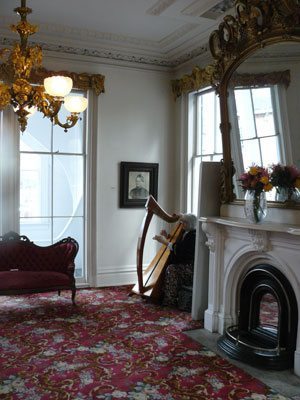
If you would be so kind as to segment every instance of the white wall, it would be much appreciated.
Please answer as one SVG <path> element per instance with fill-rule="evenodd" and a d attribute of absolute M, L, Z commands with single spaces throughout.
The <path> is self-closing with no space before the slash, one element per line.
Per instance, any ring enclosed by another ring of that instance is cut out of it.
<path fill-rule="evenodd" d="M 77 72 L 98 73 L 105 75 L 105 93 L 99 96 L 98 106 L 97 153 L 97 176 L 95 184 L 97 185 L 96 226 L 96 276 L 93 280 L 100 286 L 134 283 L 136 279 L 136 249 L 138 236 L 141 224 L 145 214 L 145 209 L 119 208 L 119 186 L 120 182 L 119 165 L 121 161 L 159 163 L 158 184 L 158 201 L 166 211 L 175 212 L 176 196 L 180 196 L 175 191 L 175 170 L 179 161 L 174 154 L 176 141 L 174 129 L 174 117 L 175 103 L 172 96 L 170 81 L 171 77 L 170 73 L 159 70 L 105 64 L 95 59 L 71 56 L 57 57 L 48 57 L 44 63 L 45 67 L 57 70 L 65 70 Z M 145 266 L 151 261 L 157 249 L 157 245 L 151 239 L 152 232 L 156 232 L 162 228 L 161 222 L 154 218 L 148 237 L 144 260 Z"/>
<path fill-rule="evenodd" d="M 173 158 L 173 114 L 174 104 L 172 100 L 169 75 L 153 72 L 120 68 L 102 68 L 102 72 L 106 77 L 106 93 L 101 97 L 99 105 L 100 127 L 98 146 L 98 216 L 97 220 L 98 230 L 98 283 L 103 284 L 110 284 L 117 275 L 117 282 L 127 282 L 133 272 L 136 278 L 136 248 L 139 231 L 145 213 L 145 209 L 135 209 L 119 208 L 119 186 L 120 182 L 119 165 L 120 161 L 159 163 L 158 186 L 158 202 L 168 210 L 173 211 L 174 183 L 174 177 L 170 160 L 177 162 Z M 154 254 L 147 251 L 144 258 L 145 264 L 149 263 Z"/>

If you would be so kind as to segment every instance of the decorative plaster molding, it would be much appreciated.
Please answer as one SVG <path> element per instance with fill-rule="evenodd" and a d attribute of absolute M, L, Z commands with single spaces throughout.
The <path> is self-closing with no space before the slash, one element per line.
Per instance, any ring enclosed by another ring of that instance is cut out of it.
<path fill-rule="evenodd" d="M 269 235 L 267 231 L 266 231 L 250 229 L 248 231 L 250 235 L 252 244 L 254 250 L 258 252 L 266 252 L 271 250 L 271 246 L 269 240 Z"/>
<path fill-rule="evenodd" d="M 174 31 L 170 34 L 168 35 L 162 40 L 159 43 L 162 48 L 164 48 L 172 44 L 174 45 L 175 41 L 181 38 L 185 35 L 189 33 L 199 26 L 199 25 L 190 23 L 191 24 L 186 24 Z"/>
<path fill-rule="evenodd" d="M 175 0 L 158 0 L 153 6 L 146 11 L 146 15 L 147 14 L 155 16 L 158 16 L 173 4 L 177 1 Z"/>
<path fill-rule="evenodd" d="M 199 46 L 198 42 L 193 44 L 189 49 L 181 44 L 184 37 L 186 41 L 197 29 L 198 25 L 193 23 L 185 23 L 185 24 L 160 40 L 153 40 L 141 39 L 129 36 L 59 25 L 57 24 L 45 24 L 41 25 L 35 39 L 32 43 L 41 46 L 43 50 L 47 51 L 100 58 L 138 64 L 152 65 L 169 68 L 176 67 L 207 52 L 208 45 L 203 46 Z M 0 17 L 0 46 L 12 46 L 18 38 L 7 27 L 12 23 L 16 21 L 13 18 L 5 17 Z"/>
<path fill-rule="evenodd" d="M 182 15 L 193 17 L 199 17 L 203 12 L 207 11 L 210 6 L 209 7 L 209 3 L 211 3 L 211 0 L 207 1 L 203 5 L 203 0 L 198 0 L 196 1 L 184 8 L 181 12 Z"/>
<path fill-rule="evenodd" d="M 121 51 L 112 49 L 108 50 L 107 49 L 95 50 L 77 47 L 62 45 L 42 43 L 40 42 L 34 42 L 42 47 L 43 51 L 50 51 L 59 53 L 63 53 L 109 59 L 112 60 L 123 61 L 141 64 L 155 65 L 169 68 L 177 66 L 198 56 L 206 52 L 206 47 L 200 47 L 190 52 L 184 54 L 174 59 L 144 55 L 143 56 L 134 54 L 130 54 L 127 50 Z M 5 46 L 12 46 L 16 41 L 9 38 L 3 37 L 0 40 L 0 45 Z"/>
<path fill-rule="evenodd" d="M 35 37 L 41 38 L 46 36 L 49 37 L 59 36 L 62 40 L 62 38 L 68 38 L 72 40 L 76 37 L 77 41 L 85 41 L 91 39 L 91 38 L 96 41 L 103 41 L 134 45 L 143 48 L 147 47 L 152 48 L 157 47 L 157 42 L 153 40 L 140 39 L 130 36 L 117 34 L 106 32 L 101 32 L 93 30 L 79 28 L 56 24 L 43 24 L 39 26 L 39 29 Z M 11 32 L 7 27 L 15 21 L 12 18 L 0 17 L 1 26 L 6 27 L 0 30 L 3 32 L 1 33 L 8 37 L 13 38 Z M 14 36 L 17 41 L 17 36 Z"/>
<path fill-rule="evenodd" d="M 203 45 L 196 48 L 189 52 L 185 53 L 180 56 L 179 56 L 173 60 L 172 61 L 171 66 L 175 67 L 195 58 L 203 54 L 207 53 L 208 49 L 208 47 L 207 45 Z"/>
<path fill-rule="evenodd" d="M 227 11 L 233 7 L 234 7 L 234 1 L 232 0 L 223 0 L 217 4 L 209 10 L 207 11 L 218 12 L 219 14 L 223 14 Z"/>
<path fill-rule="evenodd" d="M 193 3 L 184 9 L 181 13 L 188 16 L 195 17 L 200 17 L 204 16 L 204 17 L 212 19 L 216 19 L 227 11 L 234 6 L 233 0 L 226 0 L 220 1 L 216 3 L 211 7 L 211 0 L 210 0 L 203 4 L 203 0 L 198 0 Z"/>

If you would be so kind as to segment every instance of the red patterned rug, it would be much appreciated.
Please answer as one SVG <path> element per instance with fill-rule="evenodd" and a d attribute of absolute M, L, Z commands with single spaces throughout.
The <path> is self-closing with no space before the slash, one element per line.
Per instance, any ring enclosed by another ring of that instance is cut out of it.
<path fill-rule="evenodd" d="M 271 325 L 275 327 L 278 327 L 278 315 L 279 311 L 278 308 L 278 304 L 274 296 L 268 293 L 263 296 L 260 307 L 260 324 L 265 325 Z"/>
<path fill-rule="evenodd" d="M 80 290 L 77 294 L 77 307 L 71 306 L 70 293 L 65 292 L 60 298 L 54 293 L 0 298 L 0 399 L 52 400 L 115 399 L 149 400 L 230 399 L 257 400 L 281 400 L 285 399 L 271 390 L 262 383 L 186 336 L 181 332 L 191 329 L 199 328 L 199 323 L 191 321 L 190 314 L 147 303 L 138 296 L 128 297 L 128 288 L 120 287 L 91 290 Z"/>

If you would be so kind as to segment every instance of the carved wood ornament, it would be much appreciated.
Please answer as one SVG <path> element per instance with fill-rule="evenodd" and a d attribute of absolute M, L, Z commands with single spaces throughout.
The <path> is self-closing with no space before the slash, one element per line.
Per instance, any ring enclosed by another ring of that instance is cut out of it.
<path fill-rule="evenodd" d="M 207 67 L 201 68 L 197 66 L 193 68 L 191 75 L 184 75 L 181 79 L 173 80 L 171 82 L 173 94 L 175 99 L 181 96 L 182 94 L 191 92 L 196 91 L 209 86 L 213 86 L 216 80 L 214 76 L 215 70 L 214 66 L 208 65 Z"/>
<path fill-rule="evenodd" d="M 63 76 L 71 77 L 73 81 L 73 87 L 84 91 L 90 89 L 94 90 L 97 96 L 105 92 L 104 83 L 105 77 L 100 74 L 96 74 L 78 73 L 66 71 L 51 71 L 44 68 L 40 68 L 33 71 L 30 77 L 30 82 L 39 85 L 43 85 L 44 78 L 59 74 Z M 13 71 L 8 69 L 6 64 L 0 64 L 0 81 L 8 82 L 13 81 Z"/>

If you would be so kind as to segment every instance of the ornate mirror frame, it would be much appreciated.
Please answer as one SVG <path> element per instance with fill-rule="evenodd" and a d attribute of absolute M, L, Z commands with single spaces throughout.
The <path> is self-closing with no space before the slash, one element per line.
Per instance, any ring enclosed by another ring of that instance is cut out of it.
<path fill-rule="evenodd" d="M 300 2 L 296 0 L 236 0 L 235 4 L 236 16 L 228 15 L 223 18 L 223 22 L 219 25 L 218 29 L 212 32 L 210 36 L 209 43 L 210 50 L 214 59 L 213 72 L 213 80 L 220 98 L 221 123 L 220 127 L 222 135 L 223 152 L 222 169 L 221 167 L 222 179 L 222 197 L 221 201 L 224 203 L 234 202 L 235 198 L 233 182 L 233 176 L 235 172 L 232 159 L 230 138 L 231 126 L 229 118 L 228 100 L 228 89 L 230 78 L 242 62 L 256 51 L 268 45 L 284 42 L 291 41 L 300 43 Z"/>

